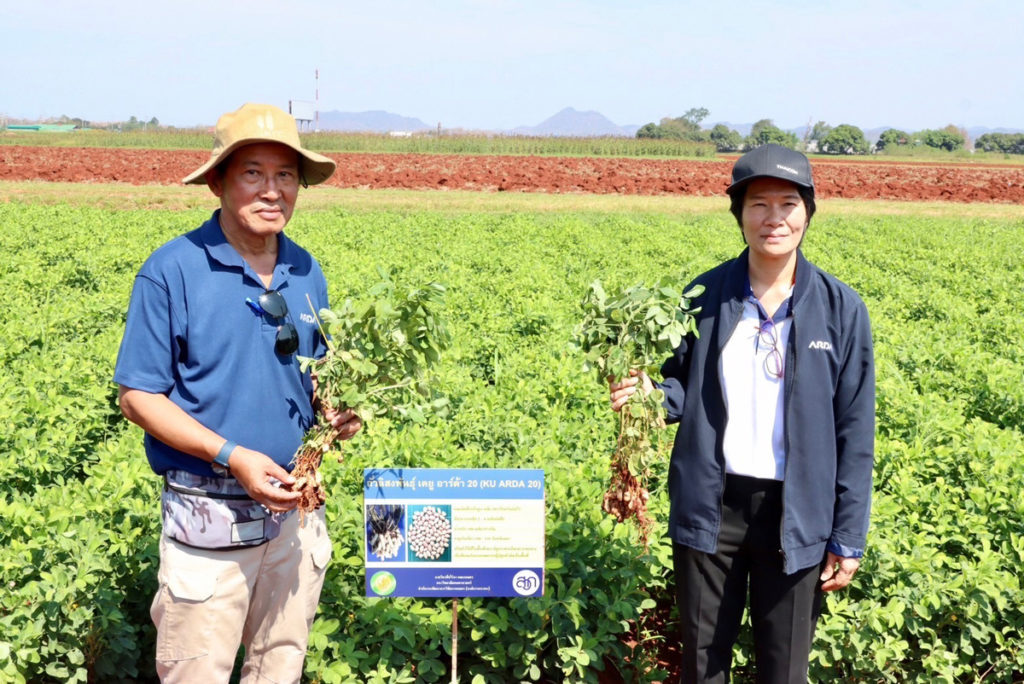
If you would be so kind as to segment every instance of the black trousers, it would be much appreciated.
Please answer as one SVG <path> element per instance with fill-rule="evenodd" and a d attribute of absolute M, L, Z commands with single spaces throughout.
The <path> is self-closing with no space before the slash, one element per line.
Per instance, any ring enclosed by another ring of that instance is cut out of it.
<path fill-rule="evenodd" d="M 756 682 L 766 684 L 806 682 L 810 648 L 821 605 L 820 574 L 822 566 L 814 566 L 790 575 L 784 574 L 780 540 L 781 505 L 781 482 L 728 475 L 723 500 L 722 522 L 717 551 L 710 555 L 678 544 L 674 545 L 674 563 L 677 598 L 682 623 L 683 657 L 681 683 L 729 682 L 733 647 L 738 637 L 749 588 L 750 606 L 749 611 L 755 646 Z"/>

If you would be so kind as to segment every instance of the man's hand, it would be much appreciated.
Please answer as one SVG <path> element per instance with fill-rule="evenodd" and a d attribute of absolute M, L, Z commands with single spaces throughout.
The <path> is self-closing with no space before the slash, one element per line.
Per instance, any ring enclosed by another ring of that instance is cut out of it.
<path fill-rule="evenodd" d="M 252 499 L 274 512 L 286 512 L 296 507 L 300 498 L 300 494 L 282 489 L 273 485 L 270 480 L 274 478 L 285 484 L 291 485 L 295 480 L 288 472 L 263 453 L 237 446 L 231 453 L 228 460 L 228 465 L 232 476 L 236 478 Z"/>
<path fill-rule="evenodd" d="M 614 382 L 609 377 L 610 397 L 613 411 L 618 412 L 621 408 L 637 390 L 638 387 L 641 388 L 645 396 L 655 389 L 652 382 L 644 372 L 634 369 L 630 371 L 630 376 L 622 379 L 619 383 Z"/>
<path fill-rule="evenodd" d="M 363 425 L 362 421 L 351 408 L 340 411 L 330 407 L 325 407 L 323 411 L 324 416 L 334 429 L 338 430 L 338 435 L 339 439 L 344 440 L 350 439 L 360 430 Z"/>
<path fill-rule="evenodd" d="M 860 565 L 860 559 L 841 557 L 831 552 L 827 552 L 826 565 L 820 576 L 823 592 L 829 592 L 844 588 L 849 584 Z"/>

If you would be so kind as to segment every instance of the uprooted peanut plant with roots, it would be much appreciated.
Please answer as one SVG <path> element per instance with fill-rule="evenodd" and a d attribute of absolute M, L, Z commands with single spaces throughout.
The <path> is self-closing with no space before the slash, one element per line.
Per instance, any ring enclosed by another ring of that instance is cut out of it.
<path fill-rule="evenodd" d="M 387 271 L 379 270 L 381 281 L 370 289 L 366 301 L 345 300 L 340 307 L 313 312 L 327 345 L 327 353 L 321 358 L 299 357 L 302 372 L 309 371 L 314 381 L 314 403 L 319 407 L 330 407 L 339 411 L 351 408 L 365 424 L 376 416 L 393 415 L 418 423 L 431 411 L 444 411 L 448 400 L 434 397 L 430 388 L 428 372 L 451 342 L 443 316 L 445 286 L 432 282 L 423 287 L 399 292 Z M 338 431 L 317 411 L 318 421 L 307 433 L 293 460 L 293 490 L 301 493 L 299 509 L 306 514 L 325 502 L 326 496 L 320 469 L 324 455 L 336 450 L 340 462 L 342 449 Z"/>
<path fill-rule="evenodd" d="M 655 287 L 636 285 L 609 297 L 599 280 L 592 282 L 581 304 L 583 316 L 571 342 L 573 347 L 584 354 L 584 371 L 594 373 L 606 390 L 610 381 L 619 382 L 634 370 L 652 374 L 688 333 L 698 334 L 694 317 L 701 309 L 691 307 L 691 300 L 704 292 L 701 285 L 684 292 L 680 282 L 664 277 Z M 652 522 L 647 514 L 649 472 L 658 452 L 652 440 L 653 432 L 665 427 L 664 393 L 658 388 L 648 394 L 637 390 L 619 412 L 619 432 L 615 450 L 611 460 L 611 479 L 601 508 L 620 522 L 635 519 L 643 544 L 647 545 Z"/>

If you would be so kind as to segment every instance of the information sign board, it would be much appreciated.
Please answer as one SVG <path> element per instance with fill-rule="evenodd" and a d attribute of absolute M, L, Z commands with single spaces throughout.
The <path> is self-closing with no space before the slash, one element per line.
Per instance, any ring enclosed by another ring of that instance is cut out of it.
<path fill-rule="evenodd" d="M 544 582 L 544 541 L 545 519 L 543 470 L 507 469 L 365 469 L 364 474 L 365 583 L 367 596 L 472 597 L 523 597 L 543 595 Z"/>

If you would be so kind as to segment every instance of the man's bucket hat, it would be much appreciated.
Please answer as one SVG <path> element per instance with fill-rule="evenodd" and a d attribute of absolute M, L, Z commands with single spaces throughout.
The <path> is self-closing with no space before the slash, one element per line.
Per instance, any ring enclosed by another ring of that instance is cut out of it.
<path fill-rule="evenodd" d="M 732 170 L 732 182 L 726 191 L 731 195 L 754 179 L 764 177 L 770 177 L 785 180 L 814 191 L 810 163 L 804 154 L 776 144 L 767 144 L 747 152 L 736 161 Z"/>
<path fill-rule="evenodd" d="M 301 157 L 301 175 L 307 184 L 312 185 L 321 183 L 329 178 L 336 168 L 335 162 L 327 157 L 305 149 L 301 146 L 296 123 L 293 117 L 276 107 L 270 105 L 247 103 L 237 110 L 223 115 L 218 119 L 215 131 L 214 144 L 210 159 L 182 181 L 186 184 L 206 184 L 205 174 L 227 158 L 235 150 L 245 145 L 266 142 L 279 143 L 294 149 Z"/>

